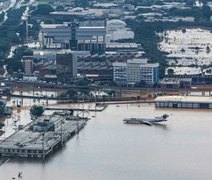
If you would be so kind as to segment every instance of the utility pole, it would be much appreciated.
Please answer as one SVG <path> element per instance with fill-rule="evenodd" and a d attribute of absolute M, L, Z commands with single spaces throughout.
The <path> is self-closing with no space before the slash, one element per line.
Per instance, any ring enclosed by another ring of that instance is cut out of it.
<path fill-rule="evenodd" d="M 45 158 L 45 153 L 44 140 L 45 132 L 43 132 L 42 147 L 43 151 L 43 158 L 42 156 L 44 162 Z"/>
<path fill-rule="evenodd" d="M 63 144 L 63 127 L 62 129 L 63 120 L 61 120 L 61 147 Z"/>
<path fill-rule="evenodd" d="M 85 112 L 84 105 L 84 93 L 83 96 L 83 119 L 84 117 L 84 110 Z"/>
<path fill-rule="evenodd" d="M 28 15 L 26 18 L 26 43 L 28 43 Z"/>
<path fill-rule="evenodd" d="M 96 118 L 96 114 L 97 104 L 97 99 L 96 94 L 97 92 L 96 91 L 97 89 L 95 87 L 95 95 L 94 93 L 95 99 L 95 116 Z"/>
<path fill-rule="evenodd" d="M 77 136 L 79 133 L 79 119 L 77 119 Z"/>

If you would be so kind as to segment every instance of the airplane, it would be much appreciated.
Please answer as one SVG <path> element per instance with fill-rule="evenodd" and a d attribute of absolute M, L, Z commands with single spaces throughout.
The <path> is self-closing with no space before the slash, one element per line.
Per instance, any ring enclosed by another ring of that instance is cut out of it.
<path fill-rule="evenodd" d="M 165 114 L 161 116 L 157 116 L 154 118 L 126 118 L 122 121 L 124 121 L 124 123 L 129 124 L 143 124 L 151 126 L 152 124 L 162 122 L 167 121 L 167 118 L 170 116 L 167 114 Z"/>

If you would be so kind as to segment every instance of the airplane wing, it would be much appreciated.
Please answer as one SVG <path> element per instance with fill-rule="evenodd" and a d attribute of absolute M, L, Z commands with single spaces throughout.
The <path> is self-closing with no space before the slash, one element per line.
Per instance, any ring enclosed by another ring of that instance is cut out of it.
<path fill-rule="evenodd" d="M 125 119 L 123 120 L 125 123 L 134 124 L 145 124 L 151 126 L 152 124 L 153 123 L 145 120 L 129 119 Z"/>
<path fill-rule="evenodd" d="M 145 121 L 141 121 L 141 123 L 151 126 L 153 124 L 151 122 Z"/>

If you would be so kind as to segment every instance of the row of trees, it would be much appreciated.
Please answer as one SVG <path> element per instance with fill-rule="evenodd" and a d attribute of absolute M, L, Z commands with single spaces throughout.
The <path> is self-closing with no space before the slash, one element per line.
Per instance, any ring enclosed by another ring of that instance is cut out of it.
<path fill-rule="evenodd" d="M 212 16 L 212 12 L 209 6 L 205 5 L 201 6 L 203 7 L 193 7 L 190 9 L 179 9 L 175 8 L 175 7 L 170 9 L 167 13 L 168 16 L 175 16 L 188 17 L 186 16 L 194 17 L 195 21 L 195 22 L 206 21 L 210 21 L 210 17 Z"/>
<path fill-rule="evenodd" d="M 8 73 L 11 74 L 14 72 L 23 71 L 23 68 L 21 60 L 24 55 L 26 56 L 27 55 L 32 55 L 32 52 L 28 50 L 28 47 L 26 46 L 23 46 L 16 48 L 14 52 L 14 56 L 11 58 L 9 58 L 6 60 L 7 68 Z"/>
<path fill-rule="evenodd" d="M 182 3 L 183 2 L 187 4 L 189 6 L 193 6 L 195 4 L 196 0 L 168 0 L 164 1 L 158 0 L 125 0 L 125 3 L 129 3 L 134 5 L 137 6 L 141 5 L 144 6 L 149 6 L 155 4 L 159 5 L 163 5 L 165 1 L 166 2 L 178 2 Z M 207 5 L 208 2 L 212 0 L 199 0 L 203 5 Z"/>
<path fill-rule="evenodd" d="M 22 40 L 22 34 L 20 31 L 20 25 L 21 17 L 25 9 L 25 7 L 21 7 L 20 9 L 13 9 L 8 11 L 7 14 L 8 18 L 7 19 L 0 27 L 0 67 L 4 67 L 2 66 L 6 63 L 7 65 L 7 61 L 4 62 L 8 52 L 9 52 L 10 48 L 13 44 L 19 44 Z M 15 66 L 19 67 L 19 66 L 16 62 L 12 62 L 15 64 L 13 64 L 14 68 Z"/>

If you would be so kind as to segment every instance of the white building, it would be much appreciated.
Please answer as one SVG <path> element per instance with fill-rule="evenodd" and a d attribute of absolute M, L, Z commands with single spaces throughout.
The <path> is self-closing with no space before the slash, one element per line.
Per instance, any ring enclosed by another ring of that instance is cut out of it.
<path fill-rule="evenodd" d="M 147 85 L 152 85 L 159 82 L 159 63 L 155 63 L 153 64 L 146 64 L 140 65 L 140 80 L 146 82 Z"/>
<path fill-rule="evenodd" d="M 127 65 L 126 63 L 116 62 L 114 63 L 113 64 L 113 81 L 117 83 L 118 84 L 127 84 Z"/>
<path fill-rule="evenodd" d="M 135 59 L 127 60 L 127 83 L 130 84 L 136 84 L 134 83 L 139 82 L 141 81 L 140 72 L 140 65 L 144 65 L 147 64 L 147 60 L 146 58 L 144 59 Z"/>
<path fill-rule="evenodd" d="M 103 26 L 81 26 L 77 23 L 64 23 L 62 24 L 41 24 L 40 39 L 40 41 L 41 47 L 51 49 L 49 48 L 58 49 L 68 49 L 84 51 L 104 51 L 105 47 L 105 42 L 106 28 Z"/>
<path fill-rule="evenodd" d="M 125 85 L 129 84 L 134 85 L 137 83 L 144 82 L 148 85 L 151 86 L 159 82 L 159 63 L 150 64 L 146 58 L 142 58 L 144 59 L 133 59 L 127 60 L 127 62 L 126 63 L 122 63 L 118 62 L 113 63 L 113 79 L 115 83 L 121 85 Z"/>
<path fill-rule="evenodd" d="M 107 43 L 110 43 L 108 42 L 124 39 L 134 39 L 134 33 L 131 29 L 126 27 L 127 24 L 123 21 L 118 19 L 113 19 L 108 21 L 107 21 L 106 25 L 107 31 Z"/>
<path fill-rule="evenodd" d="M 37 81 L 38 77 L 37 79 L 37 76 L 23 76 L 23 80 L 26 81 Z"/>

